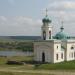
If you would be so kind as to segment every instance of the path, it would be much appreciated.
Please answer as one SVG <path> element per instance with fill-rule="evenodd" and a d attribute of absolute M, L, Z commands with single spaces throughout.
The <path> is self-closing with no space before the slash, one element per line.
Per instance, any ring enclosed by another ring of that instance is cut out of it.
<path fill-rule="evenodd" d="M 9 68 L 3 68 L 1 69 L 0 70 L 0 71 L 7 72 L 19 72 L 30 73 L 34 73 L 47 74 L 60 75 L 75 75 L 75 71 L 67 71 L 63 70 L 65 71 L 57 70 L 13 70 Z"/>

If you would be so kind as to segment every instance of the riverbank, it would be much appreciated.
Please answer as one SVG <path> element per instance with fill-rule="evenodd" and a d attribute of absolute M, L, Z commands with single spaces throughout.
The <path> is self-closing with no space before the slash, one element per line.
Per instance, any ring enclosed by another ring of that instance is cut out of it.
<path fill-rule="evenodd" d="M 33 51 L 33 41 L 25 41 L 27 40 L 19 41 L 20 40 L 16 41 L 18 40 L 13 41 L 15 40 L 9 41 L 4 41 L 0 40 L 0 49 L 1 51 L 8 50 L 13 51 L 13 50 L 17 51 L 15 50 L 20 51 Z"/>

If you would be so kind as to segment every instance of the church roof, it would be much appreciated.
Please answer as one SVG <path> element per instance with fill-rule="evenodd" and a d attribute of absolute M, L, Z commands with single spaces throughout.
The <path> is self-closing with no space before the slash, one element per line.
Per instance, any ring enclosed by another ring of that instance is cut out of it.
<path fill-rule="evenodd" d="M 67 39 L 67 35 L 65 34 L 63 30 L 64 30 L 63 26 L 59 29 L 61 29 L 61 31 L 57 33 L 54 37 L 56 39 L 61 39 L 59 40 L 63 39 Z"/>
<path fill-rule="evenodd" d="M 46 22 L 51 23 L 51 21 L 47 15 L 46 14 L 45 18 L 43 18 L 42 22 L 45 23 Z"/>
<path fill-rule="evenodd" d="M 51 21 L 48 16 L 47 12 L 49 11 L 46 9 L 46 15 L 43 19 L 42 21 L 43 23 L 48 22 L 46 23 L 51 23 Z"/>

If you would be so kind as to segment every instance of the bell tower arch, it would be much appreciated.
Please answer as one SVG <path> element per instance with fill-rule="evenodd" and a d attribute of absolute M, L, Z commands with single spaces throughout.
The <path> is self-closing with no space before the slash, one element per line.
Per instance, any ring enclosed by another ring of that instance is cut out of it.
<path fill-rule="evenodd" d="M 51 22 L 52 22 L 49 18 L 47 13 L 48 11 L 46 8 L 46 15 L 44 19 L 42 20 L 43 24 L 41 28 L 42 32 L 42 40 L 48 40 L 52 39 L 52 27 Z"/>

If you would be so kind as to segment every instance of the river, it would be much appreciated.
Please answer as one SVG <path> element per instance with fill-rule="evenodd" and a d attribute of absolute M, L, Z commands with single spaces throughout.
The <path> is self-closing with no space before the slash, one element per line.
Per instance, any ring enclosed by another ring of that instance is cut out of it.
<path fill-rule="evenodd" d="M 0 51 L 0 56 L 32 56 L 33 54 L 33 52 L 26 51 L 28 52 L 22 51 L 9 51 L 5 50 L 7 51 Z"/>

